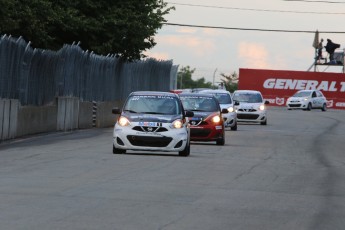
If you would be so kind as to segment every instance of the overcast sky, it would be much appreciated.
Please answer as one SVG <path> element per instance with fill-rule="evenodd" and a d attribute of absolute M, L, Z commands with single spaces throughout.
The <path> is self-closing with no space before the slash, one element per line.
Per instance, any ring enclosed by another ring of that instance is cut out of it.
<path fill-rule="evenodd" d="M 326 45 L 326 38 L 342 46 L 335 52 L 342 52 L 345 47 L 345 1 L 339 0 L 326 1 L 316 0 L 298 0 L 292 1 L 280 0 L 168 0 L 169 6 L 175 6 L 176 10 L 165 16 L 168 23 L 214 27 L 234 28 L 232 29 L 221 29 L 186 27 L 169 25 L 164 25 L 155 37 L 157 45 L 145 54 L 160 60 L 173 60 L 174 65 L 181 67 L 189 66 L 196 71 L 192 79 L 205 77 L 206 81 L 212 82 L 215 75 L 215 82 L 220 81 L 220 73 L 230 74 L 237 71 L 241 68 L 307 71 L 312 65 L 315 51 L 312 46 L 316 29 L 320 32 L 320 38 L 324 39 L 324 45 Z M 342 72 L 342 67 L 329 67 L 319 66 L 318 71 Z M 303 32 L 273 32 L 277 30 L 290 31 L 305 31 Z M 326 32 L 343 32 L 341 33 L 324 33 Z M 259 30 L 275 30 L 269 32 Z M 251 31 L 242 29 L 256 29 Z"/>

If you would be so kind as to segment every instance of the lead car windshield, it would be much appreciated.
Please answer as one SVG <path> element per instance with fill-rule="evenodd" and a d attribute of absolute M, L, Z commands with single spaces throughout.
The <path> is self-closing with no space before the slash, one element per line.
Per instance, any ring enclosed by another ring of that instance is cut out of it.
<path fill-rule="evenodd" d="M 256 93 L 235 93 L 233 96 L 233 100 L 235 101 L 249 103 L 262 103 L 263 101 L 262 96 L 260 94 Z"/>
<path fill-rule="evenodd" d="M 181 109 L 179 103 L 179 101 L 174 97 L 167 96 L 151 95 L 134 95 L 130 97 L 129 97 L 124 107 L 124 111 L 134 113 L 157 114 L 161 114 L 174 115 L 179 114 L 181 113 Z"/>
<path fill-rule="evenodd" d="M 296 93 L 292 96 L 295 97 L 306 97 L 310 96 L 311 93 L 307 91 L 301 91 Z"/>

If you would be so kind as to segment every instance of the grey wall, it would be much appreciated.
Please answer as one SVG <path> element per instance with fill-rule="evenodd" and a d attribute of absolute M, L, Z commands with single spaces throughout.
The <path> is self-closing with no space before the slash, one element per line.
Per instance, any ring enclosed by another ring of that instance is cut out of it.
<path fill-rule="evenodd" d="M 88 102 L 81 102 L 78 98 L 72 97 L 58 97 L 56 104 L 45 106 L 21 106 L 18 100 L 0 99 L 0 141 L 6 140 L 33 134 L 60 131 L 69 131 L 77 129 L 85 129 L 95 127 L 99 128 L 112 127 L 117 119 L 117 115 L 112 114 L 112 107 L 122 107 L 122 101 L 96 102 L 97 103 Z M 96 108 L 95 113 L 95 121 L 93 121 L 94 108 Z"/>

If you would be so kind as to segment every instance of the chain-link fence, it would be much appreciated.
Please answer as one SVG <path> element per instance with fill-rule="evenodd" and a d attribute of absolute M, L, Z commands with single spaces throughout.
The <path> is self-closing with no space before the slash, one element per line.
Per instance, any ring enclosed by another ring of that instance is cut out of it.
<path fill-rule="evenodd" d="M 121 100 L 127 97 L 130 92 L 140 90 L 151 90 L 168 91 L 173 88 L 177 73 L 177 67 L 172 65 L 172 61 L 159 61 L 154 59 L 150 59 L 134 62 L 124 62 L 113 55 L 103 56 L 82 50 L 77 44 L 65 45 L 58 51 L 54 51 L 38 49 L 34 49 L 25 41 L 21 38 L 15 38 L 5 35 L 0 38 L 0 98 L 19 99 L 22 105 L 45 105 L 54 102 L 55 98 L 59 96 L 70 96 L 77 97 L 84 101 L 104 101 Z"/>

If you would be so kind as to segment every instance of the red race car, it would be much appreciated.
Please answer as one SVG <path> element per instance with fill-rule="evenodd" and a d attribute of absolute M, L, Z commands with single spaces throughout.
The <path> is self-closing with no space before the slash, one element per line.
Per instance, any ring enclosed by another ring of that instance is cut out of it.
<path fill-rule="evenodd" d="M 224 145 L 225 141 L 224 122 L 222 114 L 224 113 L 228 113 L 228 109 L 221 109 L 218 100 L 212 94 L 196 93 L 180 93 L 179 96 L 186 111 L 194 111 L 194 116 L 189 119 L 190 128 L 191 134 L 191 141 L 200 141 L 202 142 L 215 141 L 217 145 Z"/>

